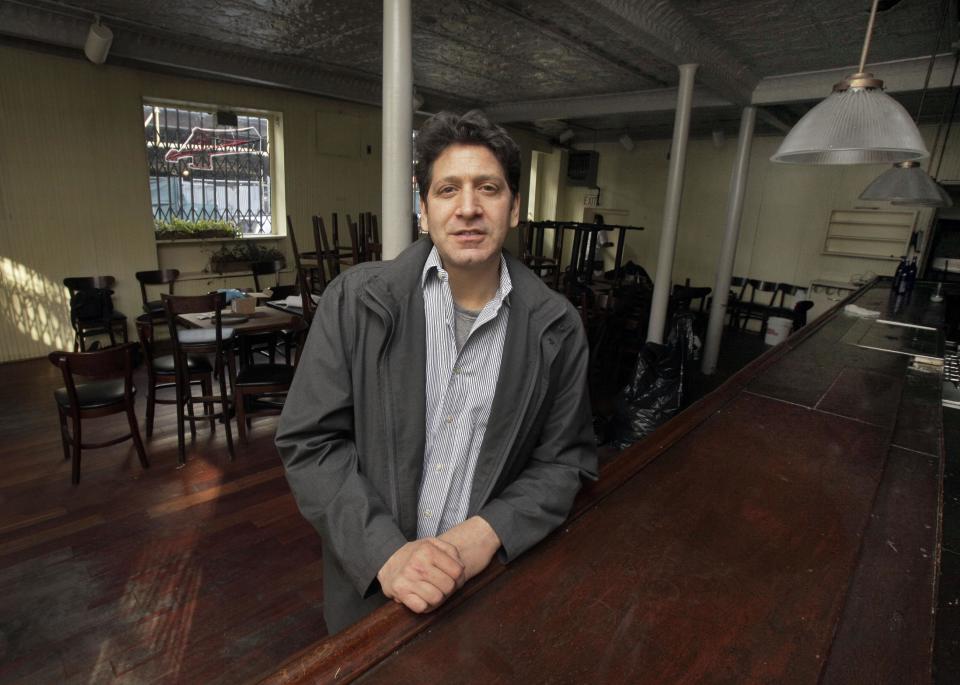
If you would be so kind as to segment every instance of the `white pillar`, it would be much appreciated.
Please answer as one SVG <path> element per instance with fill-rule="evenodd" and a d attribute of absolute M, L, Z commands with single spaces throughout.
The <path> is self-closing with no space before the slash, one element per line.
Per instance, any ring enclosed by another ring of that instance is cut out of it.
<path fill-rule="evenodd" d="M 734 264 L 742 214 L 743 203 L 756 114 L 756 108 L 751 105 L 743 109 L 741 118 L 737 154 L 730 182 L 726 225 L 717 266 L 716 280 L 714 284 L 701 369 L 704 374 L 710 375 L 715 372 L 719 353 L 732 273 Z"/>
<path fill-rule="evenodd" d="M 411 241 L 413 208 L 412 203 L 412 150 L 413 94 L 411 0 L 384 0 L 382 92 L 382 200 L 380 221 L 383 259 L 394 259 Z"/>
<path fill-rule="evenodd" d="M 672 279 L 672 269 L 675 251 L 677 229 L 689 130 L 691 104 L 695 73 L 698 65 L 694 64 L 679 65 L 680 78 L 670 159 L 664 211 L 647 338 L 647 342 L 662 343 Z"/>

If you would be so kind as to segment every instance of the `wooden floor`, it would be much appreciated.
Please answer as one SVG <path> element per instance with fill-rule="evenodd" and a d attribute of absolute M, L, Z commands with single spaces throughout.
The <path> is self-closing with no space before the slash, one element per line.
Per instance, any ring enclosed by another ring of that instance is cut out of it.
<path fill-rule="evenodd" d="M 0 389 L 0 683 L 144 683 L 148 682 L 237 683 L 266 672 L 326 634 L 322 613 L 320 539 L 298 514 L 271 441 L 277 417 L 255 418 L 249 445 L 237 447 L 237 461 L 229 463 L 222 426 L 212 438 L 205 424 L 199 424 L 197 441 L 190 446 L 187 467 L 178 470 L 174 407 L 159 405 L 155 434 L 146 444 L 152 468 L 143 472 L 130 443 L 85 452 L 80 486 L 70 485 L 70 464 L 63 460 L 52 391 L 62 384 L 58 371 L 44 359 L 1 365 L 4 381 Z M 721 381 L 762 350 L 752 339 L 723 346 L 720 363 Z M 84 423 L 89 441 L 126 431 L 122 415 Z M 691 400 L 713 388 L 693 374 Z M 143 421 L 145 401 L 138 398 L 138 415 Z M 145 373 L 136 375 L 139 386 L 145 388 Z"/>
<path fill-rule="evenodd" d="M 44 359 L 3 365 L 0 402 L 0 683 L 147 683 L 238 683 L 266 670 L 326 634 L 322 616 L 320 539 L 297 511 L 272 442 L 276 417 L 255 418 L 249 445 L 237 447 L 237 461 L 229 463 L 222 425 L 213 437 L 202 423 L 185 467 L 178 470 L 175 419 L 172 405 L 158 406 L 156 433 L 146 444 L 152 467 L 142 471 L 130 442 L 84 453 L 81 484 L 70 485 L 70 463 L 63 460 L 52 390 L 62 384 L 58 371 Z M 123 414 L 85 422 L 85 440 L 126 430 Z M 138 399 L 138 416 L 144 420 L 144 397 Z M 145 388 L 145 375 L 140 371 L 137 385 Z"/>

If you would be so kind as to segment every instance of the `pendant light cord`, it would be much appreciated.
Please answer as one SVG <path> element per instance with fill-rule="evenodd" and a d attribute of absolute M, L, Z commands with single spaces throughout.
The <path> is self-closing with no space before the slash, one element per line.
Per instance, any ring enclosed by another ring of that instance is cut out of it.
<path fill-rule="evenodd" d="M 879 0 L 873 0 L 871 10 L 870 16 L 861 56 L 859 66 L 858 73 L 863 73 L 865 66 L 868 53 L 876 15 Z"/>
<path fill-rule="evenodd" d="M 932 74 L 943 33 L 949 14 L 951 0 L 943 0 L 942 4 L 943 8 L 941 21 L 936 42 L 931 54 L 919 103 L 915 120 L 916 124 L 919 128 L 922 111 Z M 933 162 L 936 155 L 937 147 L 946 114 L 946 107 L 941 115 L 933 143 L 931 147 L 932 153 L 928 159 L 927 168 L 927 175 L 930 176 L 933 166 Z M 952 85 L 957 72 L 958 61 L 956 58 L 949 85 Z"/>
<path fill-rule="evenodd" d="M 941 147 L 939 160 L 937 165 L 936 174 L 930 175 L 936 180 L 939 176 L 953 122 L 956 112 L 958 98 L 960 98 L 960 87 L 954 90 L 952 106 L 950 108 L 950 115 L 943 141 Z M 960 62 L 960 51 L 955 53 L 954 66 L 950 82 L 950 87 L 954 88 L 954 82 Z M 938 125 L 937 138 L 939 138 L 940 127 L 942 127 L 944 117 L 941 117 L 940 126 Z M 930 168 L 932 168 L 933 157 L 931 155 L 930 162 Z M 946 115 L 946 107 L 943 114 Z"/>
<path fill-rule="evenodd" d="M 919 128 L 920 122 L 920 118 L 928 89 L 940 44 L 947 21 L 950 7 L 950 0 L 943 0 L 942 4 L 943 8 L 942 17 L 935 44 L 931 54 L 917 111 L 915 122 Z M 934 147 L 937 144 L 935 140 Z"/>

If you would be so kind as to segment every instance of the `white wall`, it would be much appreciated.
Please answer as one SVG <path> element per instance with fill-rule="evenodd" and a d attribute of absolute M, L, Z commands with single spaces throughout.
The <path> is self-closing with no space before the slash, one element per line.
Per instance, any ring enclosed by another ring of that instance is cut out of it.
<path fill-rule="evenodd" d="M 889 167 L 880 165 L 819 167 L 772 164 L 769 159 L 783 139 L 779 137 L 756 137 L 753 144 L 734 274 L 807 286 L 815 279 L 848 281 L 853 274 L 893 274 L 895 261 L 841 257 L 822 254 L 830 210 L 863 207 L 890 207 L 885 203 L 869 203 L 856 198 L 871 181 Z M 736 150 L 736 140 L 730 137 L 718 148 L 711 139 L 693 139 L 689 143 L 672 281 L 680 282 L 689 277 L 694 285 L 713 286 L 717 255 L 723 233 L 730 177 Z M 598 179 L 601 207 L 627 210 L 624 223 L 646 227 L 642 232 L 630 232 L 623 258 L 640 264 L 654 277 L 666 186 L 670 140 L 638 141 L 634 150 L 629 152 L 617 143 L 597 144 L 600 155 Z M 558 219 L 579 220 L 583 215 L 583 199 L 590 189 L 561 185 Z M 940 177 L 960 171 L 956 136 Z M 933 212 L 922 209 L 918 214 L 918 228 L 926 229 Z M 934 128 L 923 129 L 929 145 L 933 142 Z"/>

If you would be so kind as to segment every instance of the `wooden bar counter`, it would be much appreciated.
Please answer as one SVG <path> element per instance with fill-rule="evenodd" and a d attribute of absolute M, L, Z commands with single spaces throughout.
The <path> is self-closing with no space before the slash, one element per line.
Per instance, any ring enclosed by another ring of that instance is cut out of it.
<path fill-rule="evenodd" d="M 889 280 L 867 285 L 824 316 L 761 357 L 666 425 L 606 464 L 599 481 L 585 488 L 568 523 L 509 567 L 496 562 L 435 614 L 419 617 L 396 605 L 386 606 L 343 633 L 313 645 L 265 678 L 270 683 L 346 682 L 375 683 L 929 683 L 941 472 L 940 370 L 935 363 L 917 364 L 910 355 L 859 347 L 844 340 L 864 321 L 841 311 L 847 302 L 884 312 L 881 318 L 939 327 L 943 312 L 921 284 L 905 304 L 889 300 Z"/>

